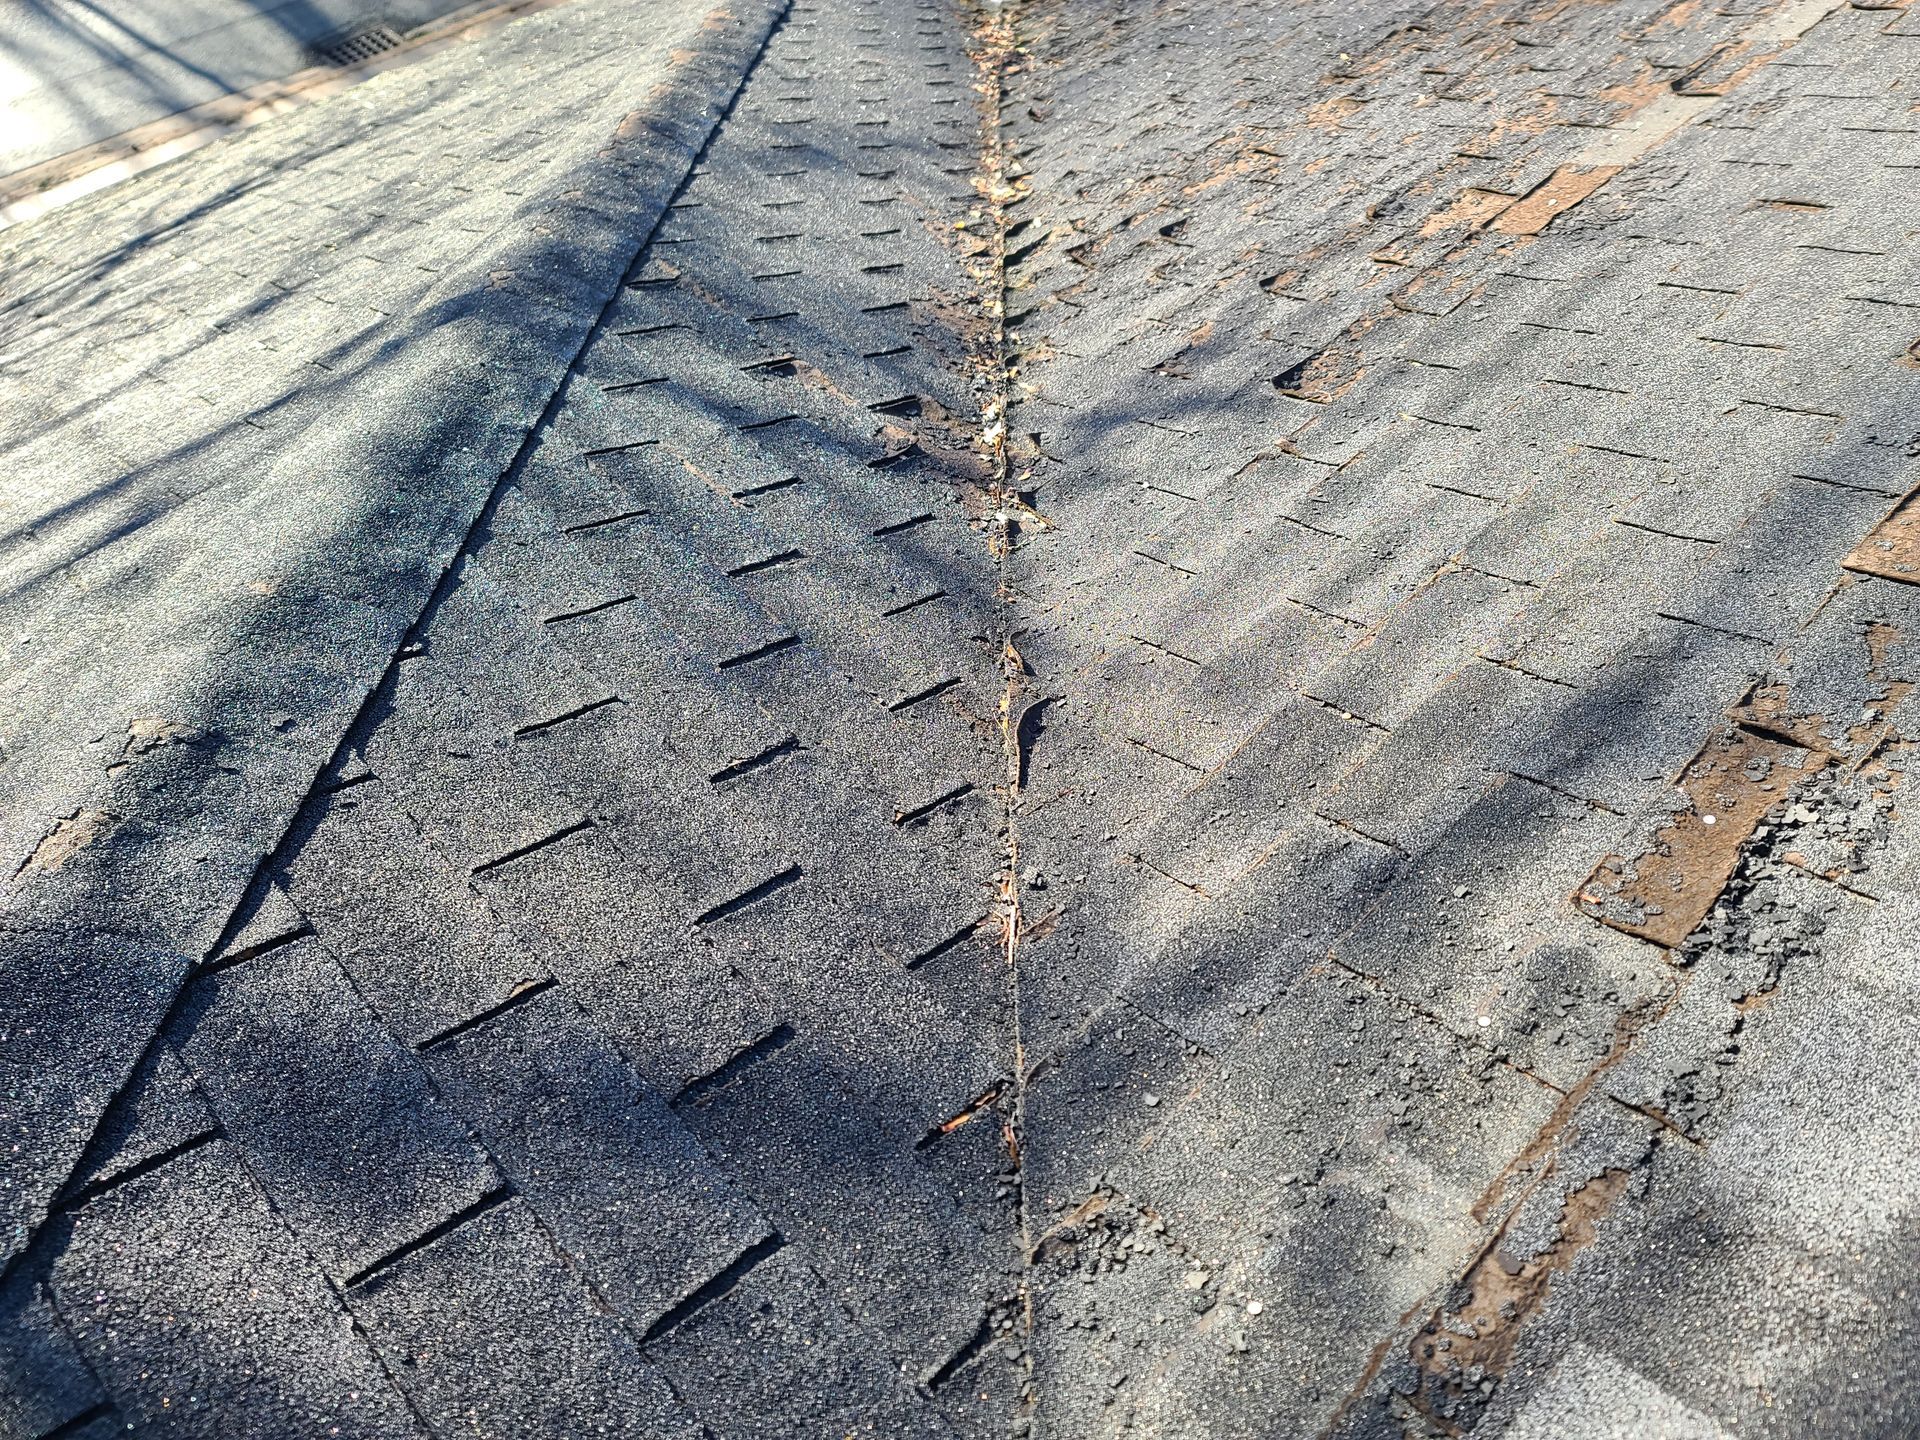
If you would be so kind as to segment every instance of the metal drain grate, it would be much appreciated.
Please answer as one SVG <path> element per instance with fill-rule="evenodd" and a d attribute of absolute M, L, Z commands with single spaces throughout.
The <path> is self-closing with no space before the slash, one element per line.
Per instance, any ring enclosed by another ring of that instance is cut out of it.
<path fill-rule="evenodd" d="M 314 43 L 310 50 L 318 63 L 339 67 L 347 67 L 361 63 L 381 53 L 397 48 L 402 42 L 402 37 L 391 24 L 379 23 L 341 32 Z"/>

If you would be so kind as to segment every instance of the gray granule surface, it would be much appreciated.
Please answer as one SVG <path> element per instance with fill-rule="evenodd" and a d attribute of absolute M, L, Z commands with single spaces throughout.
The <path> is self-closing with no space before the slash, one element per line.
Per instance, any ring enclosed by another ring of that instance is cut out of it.
<path fill-rule="evenodd" d="M 0 1436 L 873 1437 L 1798 1440 L 1912 1433 L 1920 837 L 1904 813 L 1920 732 L 1920 230 L 1920 23 L 1894 4 L 1129 3 L 1125 0 L 566 0 L 0 234 Z"/>

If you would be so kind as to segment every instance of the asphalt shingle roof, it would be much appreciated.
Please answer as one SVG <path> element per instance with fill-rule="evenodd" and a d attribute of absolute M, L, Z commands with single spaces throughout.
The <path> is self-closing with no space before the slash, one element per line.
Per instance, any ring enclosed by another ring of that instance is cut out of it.
<path fill-rule="evenodd" d="M 0 1435 L 263 1435 L 1831 1436 L 1902 1433 L 1911 1404 L 1912 937 L 1920 840 L 1901 815 L 1920 619 L 1903 498 L 1915 484 L 1914 21 L 1869 5 L 1171 4 L 854 0 L 700 9 L 577 0 L 0 238 L 0 364 L 22 398 L 3 426 L 0 841 L 15 865 L 0 922 L 9 1265 L 0 1281 Z"/>

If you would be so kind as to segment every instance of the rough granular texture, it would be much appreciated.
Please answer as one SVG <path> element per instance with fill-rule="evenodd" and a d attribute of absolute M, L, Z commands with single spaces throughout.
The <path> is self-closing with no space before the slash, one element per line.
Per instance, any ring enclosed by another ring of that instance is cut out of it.
<path fill-rule="evenodd" d="M 1830 1437 L 1904 1434 L 1920 1391 L 1911 1363 L 1920 835 L 1903 814 L 1920 719 L 1920 591 L 1903 560 L 1920 466 L 1919 22 L 1893 4 L 973 0 L 574 0 L 16 229 L 0 241 L 0 644 L 0 984 L 0 1439 L 153 1435 L 1304 1437 Z"/>

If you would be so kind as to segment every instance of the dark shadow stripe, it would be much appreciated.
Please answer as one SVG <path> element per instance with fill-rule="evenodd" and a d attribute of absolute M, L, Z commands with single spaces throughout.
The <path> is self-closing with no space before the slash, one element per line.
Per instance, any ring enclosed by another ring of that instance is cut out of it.
<path fill-rule="evenodd" d="M 738 578 L 789 563 L 807 558 L 806 552 L 798 549 L 790 549 L 785 551 L 737 566 L 724 572 L 728 578 Z"/>
<path fill-rule="evenodd" d="M 103 1195 L 153 1172 L 221 1138 L 218 1127 L 210 1127 L 109 1177 L 84 1185 L 58 1198 L 53 1208 L 64 1213 L 79 1209 Z"/>
<path fill-rule="evenodd" d="M 618 523 L 625 521 L 647 517 L 651 512 L 646 509 L 638 509 L 578 523 L 563 528 L 562 534 L 575 534 Z"/>
<path fill-rule="evenodd" d="M 887 704 L 886 709 L 896 713 L 933 698 L 962 683 L 959 675 L 943 679 L 920 691 L 908 695 Z"/>
<path fill-rule="evenodd" d="M 699 1103 L 704 1097 L 731 1084 L 744 1073 L 769 1059 L 793 1042 L 797 1033 L 787 1024 L 781 1023 L 772 1030 L 745 1046 L 712 1071 L 688 1081 L 675 1095 L 670 1103 L 676 1108 Z"/>
<path fill-rule="evenodd" d="M 923 1387 L 929 1394 L 936 1393 L 992 1344 L 996 1335 L 996 1311 L 990 1310 L 983 1314 L 974 1332 L 946 1361 L 923 1380 Z"/>
<path fill-rule="evenodd" d="M 102 1401 L 41 1435 L 40 1440 L 71 1440 L 84 1434 L 95 1422 L 117 1417 L 117 1413 L 110 1402 Z M 121 1427 L 130 1430 L 131 1426 Z"/>
<path fill-rule="evenodd" d="M 952 951 L 977 933 L 984 922 L 984 917 L 966 925 L 951 935 L 922 952 L 903 962 L 906 969 L 914 970 Z"/>
<path fill-rule="evenodd" d="M 555 987 L 558 982 L 553 976 L 528 983 L 517 989 L 504 1000 L 417 1043 L 415 1049 L 423 1052 L 442 1046 L 530 1002 Z"/>
<path fill-rule="evenodd" d="M 907 602 L 882 612 L 884 617 L 894 617 L 905 614 L 919 607 L 947 597 L 945 590 L 938 590 L 925 596 Z"/>
<path fill-rule="evenodd" d="M 626 594 L 575 610 L 544 617 L 542 623 L 549 626 L 584 617 L 633 602 L 638 598 L 636 594 Z"/>
<path fill-rule="evenodd" d="M 798 753 L 802 748 L 796 737 L 790 736 L 757 755 L 737 760 L 709 776 L 710 783 L 717 785 L 736 779 L 775 762 L 788 755 Z"/>
<path fill-rule="evenodd" d="M 798 635 L 789 635 L 739 655 L 721 660 L 716 664 L 718 669 L 725 670 L 753 663 L 799 645 L 803 642 Z"/>
<path fill-rule="evenodd" d="M 803 481 L 798 477 L 789 477 L 747 487 L 731 492 L 732 498 L 743 499 L 800 485 Z"/>
<path fill-rule="evenodd" d="M 639 1344 L 644 1348 L 685 1323 L 700 1311 L 726 1296 L 755 1268 L 784 1247 L 784 1240 L 776 1231 L 747 1249 L 728 1266 L 662 1314 L 640 1337 Z"/>
<path fill-rule="evenodd" d="M 722 902 L 695 918 L 693 924 L 698 928 L 727 917 L 768 896 L 800 880 L 804 874 L 798 865 L 791 865 L 786 869 L 771 876 L 731 899 Z"/>
<path fill-rule="evenodd" d="M 381 1275 L 455 1230 L 513 1198 L 514 1192 L 510 1186 L 503 1184 L 357 1272 L 343 1282 L 343 1289 L 355 1289 L 377 1281 Z"/>
<path fill-rule="evenodd" d="M 523 738 L 538 734 L 611 705 L 625 703 L 619 695 L 611 695 L 574 708 L 556 716 L 520 727 L 513 732 L 515 738 Z"/>
<path fill-rule="evenodd" d="M 961 799 L 974 792 L 976 787 L 969 781 L 921 805 L 908 810 L 896 812 L 893 823 L 904 826 L 923 820 L 939 809 Z"/>
<path fill-rule="evenodd" d="M 593 824 L 590 819 L 582 818 L 545 837 L 516 848 L 494 858 L 478 863 L 471 868 L 470 874 L 477 875 L 487 872 L 557 843 L 571 835 L 590 828 Z"/>

